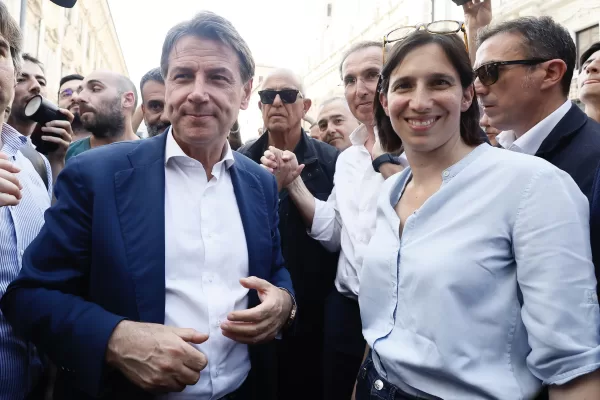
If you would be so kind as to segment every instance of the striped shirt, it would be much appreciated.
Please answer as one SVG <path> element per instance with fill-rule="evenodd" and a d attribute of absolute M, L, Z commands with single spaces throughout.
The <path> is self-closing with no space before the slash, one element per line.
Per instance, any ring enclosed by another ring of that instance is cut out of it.
<path fill-rule="evenodd" d="M 21 269 L 23 253 L 39 232 L 44 222 L 43 213 L 50 206 L 52 187 L 51 169 L 47 159 L 43 157 L 48 174 L 49 189 L 47 190 L 42 180 L 29 160 L 18 150 L 27 143 L 28 139 L 6 124 L 3 124 L 1 133 L 2 145 L 1 152 L 8 156 L 13 163 L 21 169 L 17 177 L 22 186 L 22 198 L 17 206 L 8 206 L 0 207 L 0 298 L 5 293 L 10 282 L 16 278 Z M 0 400 L 21 399 L 32 389 L 43 371 L 43 367 L 34 346 L 17 337 L 0 310 Z"/>

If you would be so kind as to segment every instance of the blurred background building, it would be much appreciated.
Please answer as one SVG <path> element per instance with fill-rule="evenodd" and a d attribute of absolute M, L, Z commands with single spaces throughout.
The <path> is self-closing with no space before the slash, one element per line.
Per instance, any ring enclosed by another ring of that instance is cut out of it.
<path fill-rule="evenodd" d="M 48 0 L 4 0 L 15 20 L 21 21 L 21 27 L 24 32 L 24 50 L 44 62 L 50 100 L 55 101 L 60 77 L 74 73 L 85 75 L 96 69 L 108 69 L 128 76 L 128 72 L 109 7 L 106 0 L 79 0 L 73 9 L 60 8 Z M 26 5 L 24 21 L 21 18 L 22 4 Z"/>

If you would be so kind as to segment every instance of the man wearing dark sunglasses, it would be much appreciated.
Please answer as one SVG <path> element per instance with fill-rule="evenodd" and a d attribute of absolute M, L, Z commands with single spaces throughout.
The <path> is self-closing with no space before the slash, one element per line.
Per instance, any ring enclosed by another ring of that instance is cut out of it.
<path fill-rule="evenodd" d="M 321 366 L 323 349 L 324 303 L 327 295 L 333 288 L 338 253 L 328 251 L 316 240 L 308 236 L 301 212 L 291 200 L 286 187 L 290 180 L 284 171 L 274 171 L 279 188 L 279 229 L 282 240 L 282 252 L 293 281 L 298 306 L 302 311 L 298 316 L 294 335 L 278 342 L 278 398 L 289 400 L 322 399 L 323 373 Z M 276 70 L 266 77 L 259 92 L 260 100 L 258 105 L 261 110 L 266 131 L 253 143 L 242 147 L 239 151 L 259 164 L 267 150 L 280 155 L 284 152 L 293 153 L 300 164 L 304 164 L 304 169 L 296 167 L 294 177 L 300 177 L 310 195 L 325 201 L 333 189 L 333 179 L 338 152 L 334 147 L 312 138 L 301 127 L 302 120 L 311 106 L 311 100 L 306 98 L 301 79 L 288 70 Z"/>
<path fill-rule="evenodd" d="M 592 204 L 594 180 L 600 182 L 600 125 L 590 118 L 568 99 L 576 61 L 576 47 L 568 31 L 548 17 L 528 17 L 505 22 L 494 27 L 488 27 L 479 34 L 475 65 L 475 89 L 490 124 L 503 131 L 495 138 L 503 148 L 543 158 L 569 174 Z M 600 221 L 591 220 L 591 229 L 592 244 L 600 233 Z M 599 276 L 599 247 L 592 246 L 595 258 L 596 276 Z"/>
<path fill-rule="evenodd" d="M 72 140 L 73 142 L 90 136 L 92 134 L 84 128 L 80 119 L 79 106 L 78 104 L 73 102 L 73 95 L 84 79 L 83 75 L 76 74 L 72 74 L 63 77 L 60 81 L 58 95 L 58 103 L 59 107 L 69 110 L 74 115 L 74 119 L 71 125 L 73 132 Z"/>

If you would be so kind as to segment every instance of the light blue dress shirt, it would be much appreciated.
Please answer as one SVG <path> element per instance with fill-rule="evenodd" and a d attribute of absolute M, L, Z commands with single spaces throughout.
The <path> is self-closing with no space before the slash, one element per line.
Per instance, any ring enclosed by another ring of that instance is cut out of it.
<path fill-rule="evenodd" d="M 368 247 L 361 274 L 359 299 L 365 339 L 373 350 L 374 365 L 381 376 L 391 383 L 416 394 L 423 392 L 445 399 L 530 399 L 545 384 L 563 384 L 574 378 L 600 368 L 600 318 L 589 236 L 589 209 L 587 200 L 569 175 L 541 159 L 496 148 L 483 143 L 463 159 L 443 172 L 443 183 L 439 190 L 406 220 L 401 240 L 399 236 L 399 219 L 394 209 L 411 175 L 410 167 L 385 181 L 378 202 L 376 231 Z"/>
<path fill-rule="evenodd" d="M 21 269 L 23 253 L 39 232 L 44 223 L 43 213 L 51 204 L 52 177 L 50 165 L 44 156 L 48 175 L 49 189 L 47 188 L 29 160 L 18 150 L 27 143 L 27 138 L 19 133 L 7 124 L 3 124 L 1 135 L 3 145 L 0 151 L 9 156 L 12 162 L 22 170 L 16 175 L 22 186 L 22 198 L 17 206 L 8 206 L 0 207 L 0 299 L 4 294 L 10 282 L 16 278 Z M 17 337 L 0 310 L 0 400 L 22 399 L 33 388 L 42 372 L 43 368 L 34 346 Z"/>

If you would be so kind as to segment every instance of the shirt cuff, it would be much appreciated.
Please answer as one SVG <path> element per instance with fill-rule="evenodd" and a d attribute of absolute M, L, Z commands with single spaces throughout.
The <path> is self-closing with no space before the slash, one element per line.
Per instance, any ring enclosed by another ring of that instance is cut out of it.
<path fill-rule="evenodd" d="M 308 235 L 312 238 L 319 241 L 325 240 L 329 240 L 333 234 L 336 216 L 333 207 L 327 207 L 325 202 L 315 198 L 315 210 L 311 229 L 307 229 Z"/>

